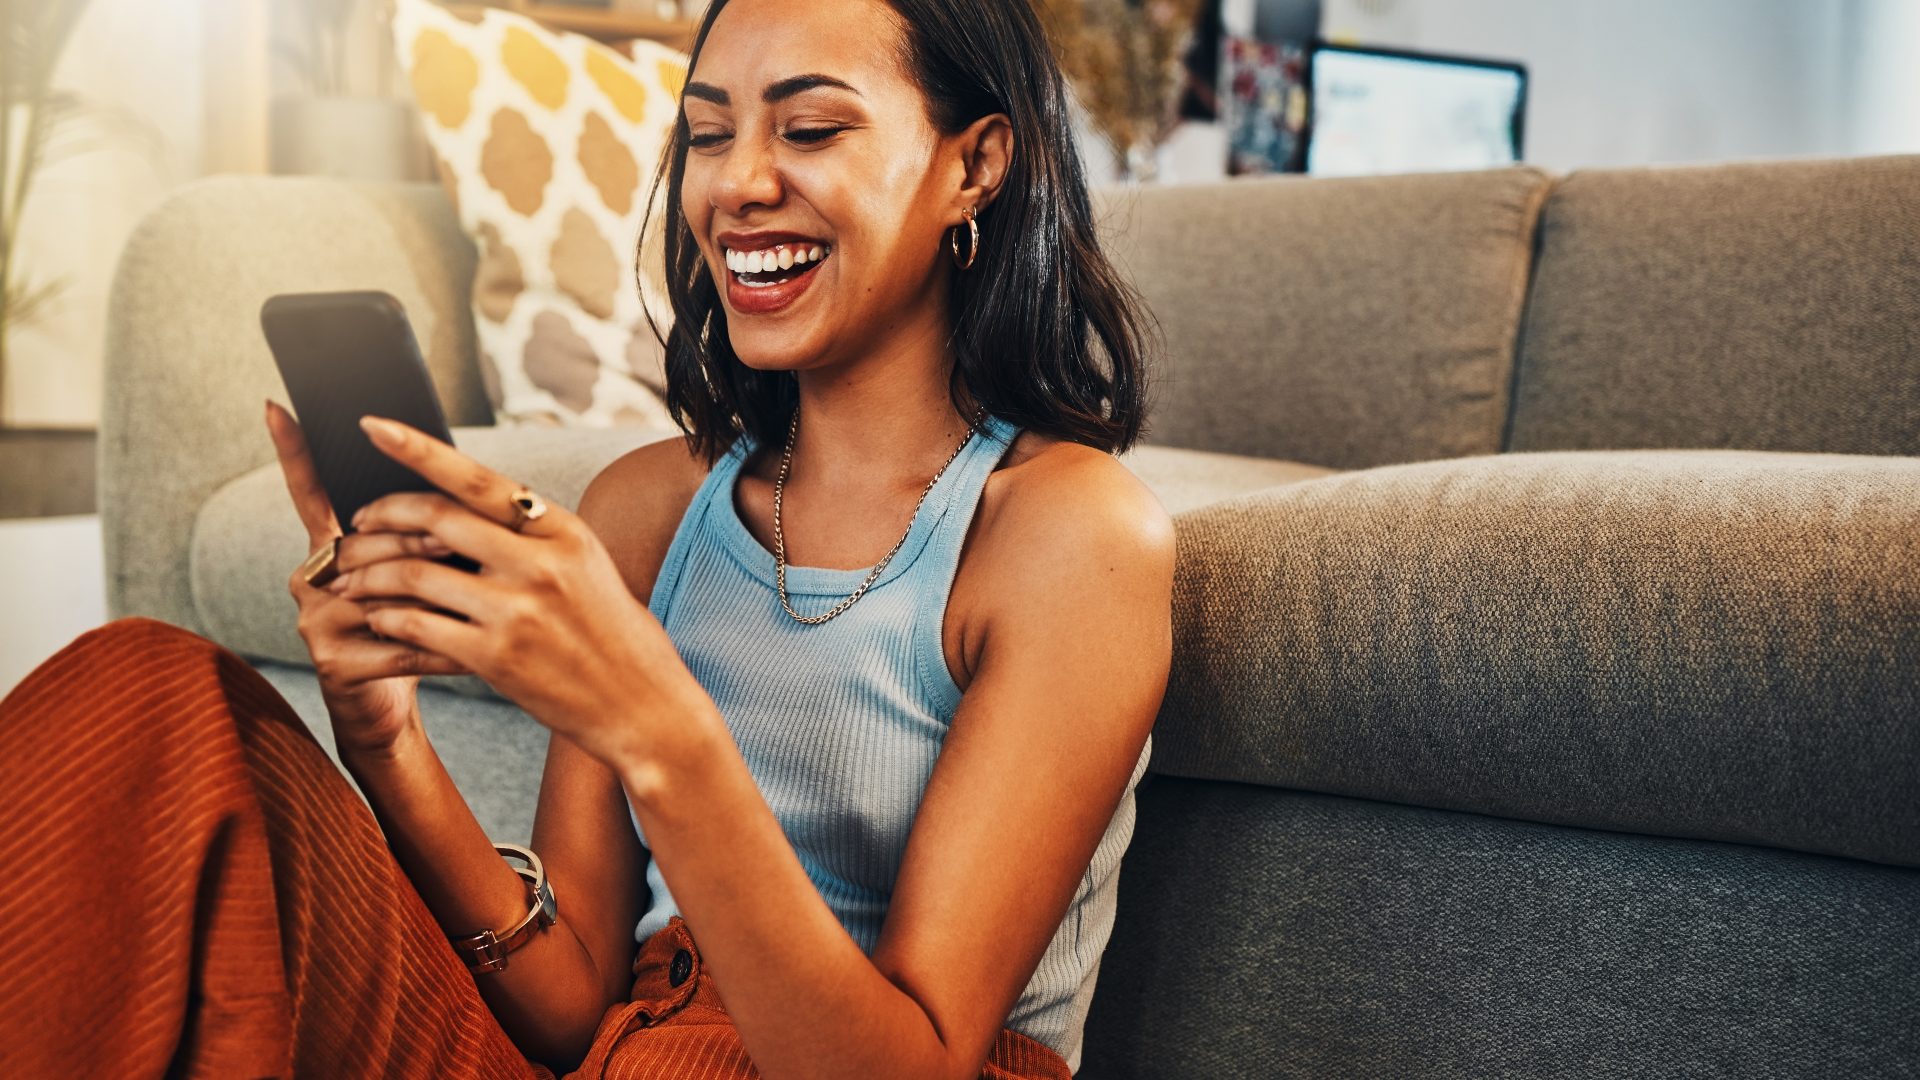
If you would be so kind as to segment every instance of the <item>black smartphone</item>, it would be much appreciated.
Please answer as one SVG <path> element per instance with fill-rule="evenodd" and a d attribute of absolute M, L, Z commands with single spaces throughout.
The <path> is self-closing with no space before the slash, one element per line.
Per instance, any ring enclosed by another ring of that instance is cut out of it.
<path fill-rule="evenodd" d="M 277 294 L 263 304 L 260 316 L 263 330 L 308 445 L 316 472 L 344 532 L 352 533 L 351 518 L 360 508 L 389 493 L 438 490 L 433 484 L 375 447 L 358 423 L 363 415 L 372 414 L 399 420 L 453 446 L 453 438 L 403 306 L 387 292 L 369 290 Z M 455 552 L 435 560 L 473 573 L 480 565 Z"/>

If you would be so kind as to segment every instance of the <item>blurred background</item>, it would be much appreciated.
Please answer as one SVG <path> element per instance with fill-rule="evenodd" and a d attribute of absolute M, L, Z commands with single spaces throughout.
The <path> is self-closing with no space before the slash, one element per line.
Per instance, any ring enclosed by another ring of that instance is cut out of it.
<path fill-rule="evenodd" d="M 1041 0 L 1081 100 L 1082 151 L 1096 183 L 1188 184 L 1283 171 L 1334 175 L 1528 162 L 1554 171 L 1734 159 L 1920 152 L 1920 0 Z M 179 187 L 215 173 L 306 174 L 434 182 L 435 165 L 391 31 L 388 0 L 17 0 L 5 5 L 0 108 L 0 528 L 0 604 L 10 613 L 0 646 L 0 693 L 54 646 L 103 617 L 93 469 L 109 286 L 124 242 L 142 216 Z M 639 38 L 685 48 L 701 5 L 667 0 L 603 0 L 599 4 L 499 0 L 546 25 L 614 43 Z"/>

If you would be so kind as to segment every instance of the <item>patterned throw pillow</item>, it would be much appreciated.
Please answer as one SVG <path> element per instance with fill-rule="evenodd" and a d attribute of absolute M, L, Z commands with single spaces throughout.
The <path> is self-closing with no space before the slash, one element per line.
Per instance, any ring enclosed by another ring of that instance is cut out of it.
<path fill-rule="evenodd" d="M 396 0 L 392 25 L 397 55 L 410 80 L 441 179 L 480 255 L 472 291 L 481 369 L 497 422 L 593 427 L 633 424 L 672 428 L 665 404 L 662 352 L 642 313 L 639 289 L 664 326 L 668 318 L 662 244 L 650 241 L 640 284 L 635 282 L 634 253 L 652 177 L 671 132 L 687 70 L 687 55 L 650 41 L 627 42 L 630 56 L 581 35 L 549 31 L 524 16 L 494 8 L 470 19 L 425 0 Z"/>

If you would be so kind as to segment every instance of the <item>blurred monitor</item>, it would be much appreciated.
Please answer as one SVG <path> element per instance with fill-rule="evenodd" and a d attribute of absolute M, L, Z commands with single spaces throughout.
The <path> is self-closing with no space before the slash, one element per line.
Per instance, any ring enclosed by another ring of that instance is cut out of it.
<path fill-rule="evenodd" d="M 1396 50 L 1316 43 L 1310 58 L 1308 75 L 1311 115 L 1306 154 L 1306 172 L 1325 176 L 1482 169 L 1521 161 L 1527 73 L 1524 65 Z"/>

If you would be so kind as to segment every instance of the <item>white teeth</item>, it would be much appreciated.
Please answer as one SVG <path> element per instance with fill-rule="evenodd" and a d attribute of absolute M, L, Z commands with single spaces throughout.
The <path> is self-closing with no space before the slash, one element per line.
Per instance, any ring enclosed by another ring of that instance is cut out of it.
<path fill-rule="evenodd" d="M 724 248 L 724 260 L 729 271 L 736 273 L 762 273 L 788 269 L 823 260 L 827 252 L 822 245 L 814 245 L 790 247 L 783 246 L 751 252 L 742 252 Z"/>

